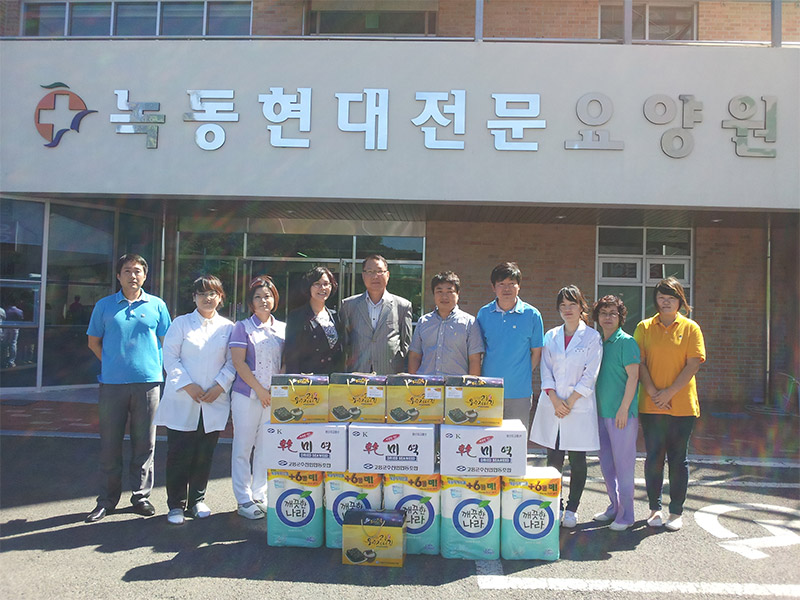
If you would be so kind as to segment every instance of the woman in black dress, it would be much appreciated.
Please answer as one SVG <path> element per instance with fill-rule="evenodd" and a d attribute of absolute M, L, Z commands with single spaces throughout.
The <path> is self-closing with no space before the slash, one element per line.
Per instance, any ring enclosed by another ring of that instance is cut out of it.
<path fill-rule="evenodd" d="M 316 267 L 305 274 L 303 281 L 303 291 L 309 302 L 288 314 L 286 326 L 286 339 L 284 359 L 286 373 L 329 374 L 342 371 L 344 367 L 344 359 L 342 347 L 342 334 L 338 315 L 324 304 L 337 289 L 337 283 L 331 271 L 324 267 Z"/>

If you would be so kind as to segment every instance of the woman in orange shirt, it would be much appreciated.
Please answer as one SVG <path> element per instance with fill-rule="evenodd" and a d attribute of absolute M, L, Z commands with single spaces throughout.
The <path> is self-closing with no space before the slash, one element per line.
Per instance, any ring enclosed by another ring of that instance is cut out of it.
<path fill-rule="evenodd" d="M 677 531 L 682 527 L 682 514 L 688 486 L 688 441 L 699 413 L 695 376 L 705 358 L 705 347 L 702 333 L 697 323 L 681 314 L 681 310 L 690 311 L 683 288 L 676 278 L 670 277 L 659 282 L 654 291 L 654 301 L 659 311 L 657 315 L 638 324 L 634 334 L 641 351 L 639 406 L 639 418 L 644 435 L 646 449 L 645 472 L 646 486 L 651 513 L 646 522 L 652 527 L 665 526 L 668 530 Z M 661 511 L 661 499 L 665 455 L 668 460 L 670 493 L 669 515 L 665 521 Z"/>

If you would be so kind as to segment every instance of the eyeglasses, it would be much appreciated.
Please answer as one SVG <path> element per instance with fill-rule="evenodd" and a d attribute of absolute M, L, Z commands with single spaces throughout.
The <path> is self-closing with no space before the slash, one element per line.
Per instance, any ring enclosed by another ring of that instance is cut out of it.
<path fill-rule="evenodd" d="M 619 317 L 619 313 L 617 312 L 611 312 L 601 311 L 598 313 L 600 317 L 610 317 L 614 318 Z"/>
<path fill-rule="evenodd" d="M 208 291 L 206 292 L 195 292 L 195 296 L 200 298 L 211 299 L 212 299 L 218 296 L 218 293 L 215 291 Z"/>
<path fill-rule="evenodd" d="M 332 284 L 329 282 L 322 283 L 324 282 L 317 281 L 312 284 L 311 287 L 318 289 L 325 289 L 332 288 Z"/>
<path fill-rule="evenodd" d="M 368 276 L 371 277 L 381 276 L 389 272 L 387 271 L 389 270 L 364 270 L 363 273 Z"/>

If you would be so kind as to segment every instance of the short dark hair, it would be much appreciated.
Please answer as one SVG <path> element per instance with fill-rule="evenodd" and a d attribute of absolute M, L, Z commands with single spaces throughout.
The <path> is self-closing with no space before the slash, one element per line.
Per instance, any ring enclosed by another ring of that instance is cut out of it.
<path fill-rule="evenodd" d="M 318 281 L 324 276 L 327 276 L 331 284 L 331 295 L 335 294 L 338 288 L 338 284 L 332 272 L 327 268 L 323 266 L 317 266 L 308 271 L 303 277 L 303 293 L 306 298 L 310 298 L 310 289 L 313 284 Z"/>
<path fill-rule="evenodd" d="M 192 283 L 193 294 L 202 293 L 210 291 L 216 292 L 220 299 L 220 305 L 222 305 L 226 297 L 221 281 L 216 276 L 208 274 L 204 274 L 194 280 L 193 285 Z"/>
<path fill-rule="evenodd" d="M 245 297 L 245 301 L 248 307 L 254 312 L 253 303 L 254 295 L 258 289 L 266 288 L 274 298 L 272 310 L 273 313 L 277 309 L 279 302 L 279 293 L 271 277 L 267 275 L 260 275 L 250 281 Z"/>
<path fill-rule="evenodd" d="M 687 301 L 684 289 L 679 281 L 674 277 L 670 276 L 660 281 L 655 287 L 653 291 L 653 301 L 654 305 L 658 306 L 656 298 L 659 293 L 677 298 L 680 302 L 678 310 L 685 308 L 687 312 L 691 312 L 692 308 Z"/>
<path fill-rule="evenodd" d="M 491 274 L 491 283 L 493 285 L 500 281 L 507 279 L 514 279 L 518 284 L 521 283 L 521 271 L 516 262 L 504 262 L 495 266 Z"/>
<path fill-rule="evenodd" d="M 388 263 L 386 259 L 382 255 L 378 254 L 369 254 L 362 262 L 362 270 L 366 269 L 366 264 L 369 260 L 373 260 L 378 261 L 383 263 L 384 267 L 388 270 Z"/>
<path fill-rule="evenodd" d="M 592 317 L 595 322 L 599 322 L 599 311 L 605 308 L 615 308 L 619 315 L 619 325 L 620 327 L 624 325 L 627 313 L 627 309 L 623 301 L 618 296 L 612 295 L 607 295 L 596 301 L 592 310 Z"/>
<path fill-rule="evenodd" d="M 451 284 L 456 288 L 456 292 L 460 292 L 460 279 L 456 273 L 452 271 L 445 271 L 435 274 L 431 281 L 431 291 L 434 292 L 437 285 L 445 283 Z"/>
<path fill-rule="evenodd" d="M 560 305 L 565 301 L 575 302 L 579 305 L 581 313 L 581 319 L 589 325 L 589 307 L 587 302 L 580 289 L 576 285 L 572 284 L 561 288 L 557 296 L 556 309 L 560 311 Z"/>
<path fill-rule="evenodd" d="M 141 256 L 137 254 L 129 253 L 131 254 L 126 253 L 119 258 L 117 262 L 116 269 L 117 275 L 120 275 L 123 268 L 125 264 L 132 262 L 140 265 L 143 269 L 146 276 L 148 272 L 148 264 L 146 260 Z"/>

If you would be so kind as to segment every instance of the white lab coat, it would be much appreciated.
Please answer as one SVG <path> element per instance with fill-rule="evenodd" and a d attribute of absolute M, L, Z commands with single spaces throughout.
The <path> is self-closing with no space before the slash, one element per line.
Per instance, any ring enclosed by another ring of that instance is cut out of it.
<path fill-rule="evenodd" d="M 564 325 L 550 330 L 545 334 L 540 369 L 542 387 L 530 434 L 530 440 L 547 448 L 556 449 L 556 439 L 560 433 L 559 450 L 591 451 L 600 449 L 595 391 L 595 385 L 602 359 L 602 338 L 598 332 L 581 322 L 566 351 L 564 347 Z M 554 389 L 558 397 L 567 400 L 574 390 L 581 395 L 568 415 L 562 419 L 557 418 L 553 406 L 545 390 Z"/>
<path fill-rule="evenodd" d="M 207 320 L 196 310 L 191 313 L 177 317 L 172 323 L 165 336 L 163 345 L 164 365 L 167 376 L 161 400 L 153 422 L 178 431 L 196 431 L 202 409 L 205 433 L 224 430 L 228 421 L 230 406 L 229 391 L 235 377 L 235 373 L 228 344 L 234 323 L 218 314 Z M 224 390 L 213 403 L 198 403 L 182 388 L 193 382 L 206 391 L 217 382 Z"/>

